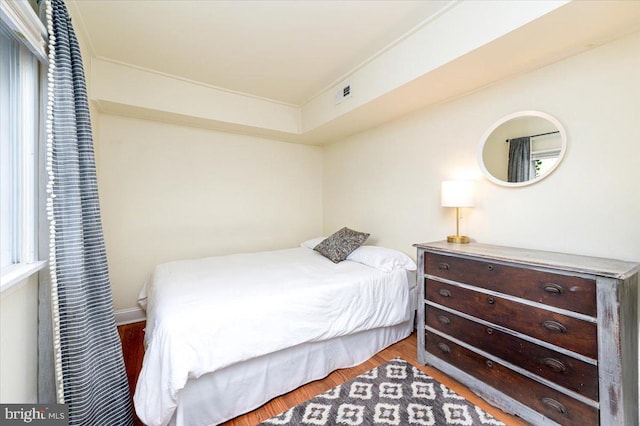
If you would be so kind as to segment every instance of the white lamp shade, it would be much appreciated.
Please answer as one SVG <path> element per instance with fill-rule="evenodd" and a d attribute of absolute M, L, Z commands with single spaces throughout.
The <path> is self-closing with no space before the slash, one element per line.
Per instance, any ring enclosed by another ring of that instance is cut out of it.
<path fill-rule="evenodd" d="M 474 182 L 470 180 L 452 180 L 450 181 L 443 181 L 441 187 L 441 206 L 446 207 L 474 207 L 473 186 Z"/>

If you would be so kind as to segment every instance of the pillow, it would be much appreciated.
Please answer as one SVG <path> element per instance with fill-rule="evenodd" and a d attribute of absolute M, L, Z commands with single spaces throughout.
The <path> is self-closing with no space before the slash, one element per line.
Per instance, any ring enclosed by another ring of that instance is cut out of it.
<path fill-rule="evenodd" d="M 399 251 L 392 249 L 376 246 L 361 246 L 352 252 L 347 258 L 347 260 L 357 262 L 387 272 L 391 272 L 396 269 L 403 268 L 409 271 L 415 271 L 417 267 L 414 261 L 407 255 Z"/>
<path fill-rule="evenodd" d="M 365 240 L 369 237 L 370 233 L 363 233 L 352 230 L 346 227 L 344 227 L 319 243 L 314 249 L 316 251 L 329 259 L 334 263 L 338 263 L 346 259 L 348 255 L 363 244 Z"/>
<path fill-rule="evenodd" d="M 318 237 L 305 241 L 301 243 L 301 247 L 305 247 L 310 249 L 314 249 L 319 243 L 323 241 L 327 237 Z"/>

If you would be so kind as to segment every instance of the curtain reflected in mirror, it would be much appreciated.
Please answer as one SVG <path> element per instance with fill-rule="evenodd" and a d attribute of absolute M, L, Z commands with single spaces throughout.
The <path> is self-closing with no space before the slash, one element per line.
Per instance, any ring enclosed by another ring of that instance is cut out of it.
<path fill-rule="evenodd" d="M 531 157 L 531 150 L 530 137 L 522 137 L 508 140 L 509 146 L 509 153 L 507 174 L 508 176 L 508 182 L 524 182 L 530 180 L 532 166 Z"/>

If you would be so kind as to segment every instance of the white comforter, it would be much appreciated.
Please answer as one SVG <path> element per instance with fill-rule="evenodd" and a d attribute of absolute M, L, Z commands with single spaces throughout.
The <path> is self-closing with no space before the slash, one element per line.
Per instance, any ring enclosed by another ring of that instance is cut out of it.
<path fill-rule="evenodd" d="M 401 268 L 388 273 L 349 260 L 335 264 L 307 247 L 283 250 L 171 262 L 157 266 L 145 290 L 147 297 L 146 351 L 134 398 L 137 414 L 146 425 L 167 425 L 176 407 L 180 392 L 188 380 L 233 364 L 303 343 L 328 339 L 364 330 L 398 324 L 408 320 L 408 287 L 406 271 Z"/>

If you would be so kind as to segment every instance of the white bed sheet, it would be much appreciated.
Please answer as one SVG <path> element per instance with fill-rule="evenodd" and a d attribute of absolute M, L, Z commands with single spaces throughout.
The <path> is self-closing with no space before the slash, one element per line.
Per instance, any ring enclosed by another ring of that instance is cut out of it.
<path fill-rule="evenodd" d="M 307 247 L 261 253 L 241 254 L 167 263 L 157 266 L 147 287 L 147 311 L 146 352 L 134 399 L 137 414 L 146 425 L 166 425 L 172 417 L 187 381 L 241 362 L 305 343 L 322 341 L 366 330 L 396 325 L 408 321 L 409 294 L 406 271 L 401 269 L 386 273 L 358 263 L 347 261 L 335 264 Z"/>

